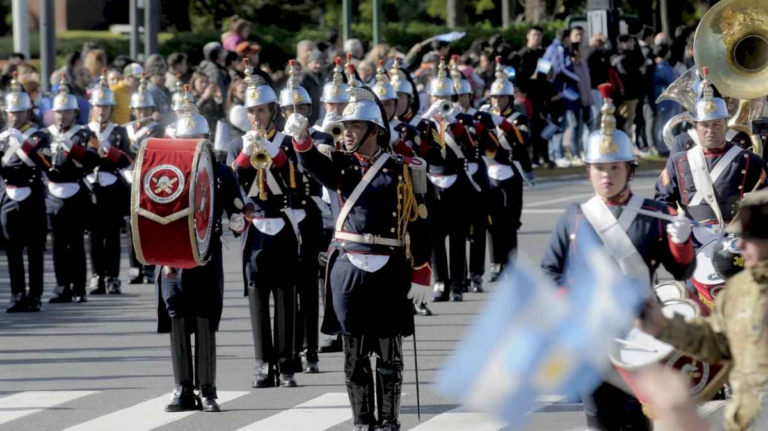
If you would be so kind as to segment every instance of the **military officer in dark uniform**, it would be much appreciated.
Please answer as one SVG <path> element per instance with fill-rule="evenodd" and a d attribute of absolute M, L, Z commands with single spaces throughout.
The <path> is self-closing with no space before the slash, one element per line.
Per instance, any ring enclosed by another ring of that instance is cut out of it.
<path fill-rule="evenodd" d="M 681 280 L 691 276 L 695 266 L 691 235 L 691 224 L 682 213 L 671 222 L 646 214 L 640 214 L 635 210 L 641 210 L 664 217 L 675 215 L 675 211 L 663 203 L 643 198 L 631 192 L 630 183 L 635 169 L 634 146 L 624 132 L 616 130 L 615 109 L 607 91 L 605 92 L 601 130 L 593 132 L 590 136 L 586 150 L 586 160 L 589 178 L 596 195 L 584 204 L 571 204 L 558 220 L 541 263 L 542 269 L 557 285 L 567 289 L 569 282 L 568 263 L 582 251 L 579 238 L 595 238 L 602 243 L 604 249 L 616 262 L 626 276 L 634 278 L 642 290 L 641 295 L 649 297 L 652 293 L 651 279 L 660 264 L 676 279 Z M 606 430 L 651 430 L 650 426 L 637 399 L 608 383 L 602 383 L 591 396 L 582 395 L 589 429 Z"/>
<path fill-rule="evenodd" d="M 156 111 L 156 106 L 152 95 L 146 91 L 145 78 L 142 78 L 138 91 L 132 95 L 129 106 L 135 119 L 124 125 L 130 142 L 130 156 L 135 157 L 146 140 L 152 138 L 164 138 L 165 130 L 159 122 L 160 116 Z M 132 242 L 130 248 L 130 275 L 129 284 L 154 283 L 155 267 L 150 265 L 144 266 L 138 260 Z M 184 96 L 185 92 L 182 85 L 178 85 L 178 92 L 174 94 L 174 111 L 183 112 Z M 133 179 L 133 166 L 121 170 L 126 181 L 130 184 Z M 130 223 L 128 225 L 129 233 L 128 238 L 132 237 Z M 175 124 L 170 127 L 175 129 Z M 175 131 L 170 136 L 175 135 Z"/>
<path fill-rule="evenodd" d="M 359 85 L 351 78 L 350 87 L 351 99 L 342 119 L 345 128 L 343 150 L 326 155 L 317 150 L 306 131 L 307 118 L 295 114 L 287 120 L 285 130 L 293 136 L 300 163 L 331 191 L 336 224 L 329 260 L 327 304 L 322 331 L 326 333 L 341 333 L 343 337 L 346 381 L 356 431 L 395 431 L 400 429 L 399 412 L 404 367 L 402 339 L 414 333 L 413 305 L 424 302 L 430 291 L 430 251 L 427 207 L 423 204 L 426 188 L 425 161 L 415 158 L 408 158 L 388 152 L 390 130 L 383 107 L 372 91 Z M 377 381 L 378 419 L 374 395 L 374 375 Z M 375 353 L 377 357 L 375 373 L 371 366 L 370 355 Z"/>
<path fill-rule="evenodd" d="M 18 83 L 15 74 L 5 101 L 5 108 L 8 118 L 8 126 L 0 135 L 0 175 L 3 180 L 0 184 L 0 222 L 5 240 L 4 248 L 7 256 L 11 287 L 11 300 L 6 312 L 36 312 L 41 310 L 41 297 L 43 293 L 43 265 L 47 227 L 43 173 L 47 169 L 41 152 L 50 151 L 48 134 L 31 123 L 33 106 L 31 99 Z M 26 248 L 29 270 L 25 272 L 23 254 Z M 26 273 L 29 273 L 29 293 L 26 287 Z"/>
<path fill-rule="evenodd" d="M 293 210 L 292 199 L 299 194 L 291 185 L 298 186 L 296 167 L 283 150 L 284 134 L 275 128 L 275 120 L 279 114 L 278 100 L 274 90 L 260 76 L 253 76 L 250 69 L 246 69 L 247 90 L 245 104 L 253 130 L 229 144 L 230 154 L 239 182 L 249 202 L 255 206 L 255 214 L 242 238 L 243 262 L 245 293 L 248 297 L 253 336 L 256 365 L 252 387 L 257 388 L 298 386 L 294 377 L 294 333 L 296 285 L 299 271 L 286 271 L 285 268 L 297 268 L 299 264 L 300 220 L 301 212 Z M 274 344 L 270 313 L 270 294 L 274 295 L 275 311 Z"/>
<path fill-rule="evenodd" d="M 326 205 L 322 198 L 322 187 L 312 175 L 307 172 L 298 163 L 297 155 L 293 149 L 290 136 L 284 136 L 282 145 L 282 149 L 288 156 L 293 168 L 293 177 L 289 180 L 291 187 L 291 206 L 299 224 L 299 232 L 301 236 L 300 253 L 300 264 L 297 270 L 296 290 L 298 295 L 295 334 L 295 352 L 299 354 L 301 370 L 308 373 L 319 373 L 318 343 L 319 324 L 318 279 L 325 274 L 320 272 L 319 257 L 321 252 L 327 250 L 328 245 L 323 238 L 323 225 L 322 208 Z M 279 94 L 281 112 L 284 119 L 289 118 L 294 112 L 308 118 L 312 110 L 312 101 L 307 91 L 299 85 L 297 73 L 293 60 L 291 60 L 287 85 Z M 334 148 L 333 137 L 325 132 L 311 129 L 310 136 L 317 146 L 326 146 L 328 152 Z"/>
<path fill-rule="evenodd" d="M 101 77 L 99 87 L 92 92 L 91 99 L 93 121 L 88 124 L 89 129 L 95 134 L 98 142 L 97 152 L 101 156 L 97 165 L 85 178 L 93 192 L 95 199 L 95 212 L 89 223 L 90 237 L 90 251 L 92 267 L 91 294 L 121 294 L 121 283 L 119 279 L 121 247 L 121 231 L 125 217 L 129 214 L 130 189 L 121 171 L 133 163 L 128 154 L 130 143 L 126 129 L 109 121 L 115 102 L 114 95 L 107 84 L 105 72 Z"/>
<path fill-rule="evenodd" d="M 48 193 L 46 203 L 53 233 L 53 259 L 57 283 L 51 303 L 68 303 L 73 301 L 86 302 L 86 261 L 84 245 L 84 233 L 88 219 L 88 214 L 92 213 L 92 196 L 84 181 L 85 174 L 93 171 L 101 159 L 97 151 L 99 145 L 95 134 L 85 126 L 75 124 L 79 109 L 77 99 L 69 91 L 68 83 L 63 77 L 53 102 L 54 124 L 48 127 L 51 138 L 51 154 L 46 156 L 46 162 L 51 165 L 48 174 Z"/>
<path fill-rule="evenodd" d="M 701 96 L 696 103 L 694 115 L 696 133 L 691 135 L 697 142 L 691 149 L 671 155 L 664 170 L 657 181 L 655 199 L 672 206 L 679 206 L 694 219 L 700 221 L 705 226 L 694 228 L 695 247 L 705 244 L 717 237 L 725 225 L 731 221 L 737 212 L 736 203 L 747 194 L 764 187 L 768 171 L 765 161 L 759 156 L 734 144 L 726 139 L 727 121 L 729 114 L 725 103 L 722 99 L 714 97 L 714 91 L 704 69 Z"/>
<path fill-rule="evenodd" d="M 216 334 L 218 330 L 223 308 L 224 274 L 221 237 L 223 233 L 222 218 L 224 211 L 230 219 L 229 228 L 238 233 L 243 232 L 245 225 L 243 214 L 244 204 L 236 178 L 230 168 L 213 160 L 215 180 L 213 226 L 211 242 L 212 256 L 207 264 L 190 269 L 181 269 L 159 266 L 156 280 L 158 293 L 158 333 L 170 333 L 172 365 L 176 387 L 171 402 L 164 407 L 166 412 L 175 412 L 191 410 L 201 410 L 205 412 L 219 412 L 220 408 L 217 402 L 216 377 Z M 177 122 L 175 136 L 179 139 L 208 139 L 210 134 L 207 122 L 198 112 L 190 96 L 186 103 L 185 116 Z M 195 352 L 193 356 L 191 337 L 195 333 Z"/>
<path fill-rule="evenodd" d="M 448 77 L 444 61 L 440 61 L 437 74 L 429 83 L 428 89 L 431 105 L 418 126 L 421 141 L 419 154 L 428 162 L 429 191 L 427 195 L 431 216 L 430 228 L 432 232 L 433 264 L 435 271 L 434 302 L 447 301 L 462 301 L 466 282 L 466 246 L 473 209 L 466 205 L 467 196 L 481 192 L 481 187 L 472 179 L 470 163 L 475 163 L 476 150 L 468 129 L 456 120 L 452 99 L 456 95 L 452 80 Z M 446 237 L 449 241 L 449 250 L 445 247 Z"/>

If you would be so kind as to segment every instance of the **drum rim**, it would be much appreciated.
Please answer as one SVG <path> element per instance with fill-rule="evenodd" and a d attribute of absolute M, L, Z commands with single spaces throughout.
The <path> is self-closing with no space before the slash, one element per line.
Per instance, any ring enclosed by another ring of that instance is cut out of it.
<path fill-rule="evenodd" d="M 677 349 L 667 343 L 661 342 L 670 346 L 673 348 L 670 352 L 663 356 L 656 357 L 653 361 L 641 364 L 631 364 L 621 360 L 617 356 L 619 343 L 613 342 L 608 352 L 609 359 L 614 366 L 622 371 L 633 372 L 644 368 L 654 363 L 663 362 L 673 354 Z M 638 330 L 656 339 L 656 338 L 639 328 L 632 328 Z"/>
<path fill-rule="evenodd" d="M 199 251 L 194 216 L 195 195 L 197 183 L 197 170 L 201 155 L 203 151 L 207 151 L 212 168 L 215 160 L 213 153 L 213 145 L 208 139 L 199 139 L 196 144 L 195 154 L 192 161 L 192 165 L 194 172 L 190 172 L 189 191 L 189 206 L 192 210 L 188 214 L 188 226 L 193 257 L 196 263 L 200 266 L 207 264 L 210 260 L 212 255 L 212 250 L 210 240 L 207 248 L 202 256 Z M 212 192 L 210 202 L 211 208 L 213 208 L 215 197 Z M 215 185 L 215 177 L 208 180 Z M 212 216 L 210 222 L 211 224 L 210 229 L 212 230 L 212 225 L 214 221 Z M 211 173 L 215 176 L 213 168 Z M 213 231 L 209 234 L 213 236 Z"/>
<path fill-rule="evenodd" d="M 144 256 L 139 231 L 138 214 L 138 210 L 140 206 L 140 194 L 142 178 L 141 174 L 143 165 L 143 161 L 146 150 L 146 141 L 140 148 L 135 161 L 133 176 L 134 176 L 131 189 L 131 208 L 130 217 L 132 240 L 137 260 L 143 265 L 150 265 L 146 260 Z"/>
<path fill-rule="evenodd" d="M 656 295 L 657 288 L 664 285 L 672 285 L 676 287 L 680 294 L 681 294 L 679 298 L 675 298 L 666 300 L 661 302 L 664 303 L 668 301 L 673 301 L 679 299 L 687 299 L 687 289 L 685 285 L 681 282 L 677 280 L 670 280 L 664 281 L 659 283 L 653 287 L 654 293 Z"/>
<path fill-rule="evenodd" d="M 694 284 L 698 283 L 704 286 L 715 286 L 720 284 L 724 284 L 726 281 L 722 279 L 718 282 L 711 282 L 708 280 L 702 281 L 696 278 L 696 273 L 701 270 L 697 260 L 697 265 L 692 274 L 691 279 Z M 702 244 L 698 252 L 694 256 L 694 261 L 699 254 L 699 253 L 703 253 L 706 248 L 710 246 L 715 247 L 718 240 L 718 238 L 715 238 L 705 244 Z M 711 264 L 713 273 L 719 276 L 716 271 L 713 264 Z M 710 263 L 713 261 L 710 259 Z"/>

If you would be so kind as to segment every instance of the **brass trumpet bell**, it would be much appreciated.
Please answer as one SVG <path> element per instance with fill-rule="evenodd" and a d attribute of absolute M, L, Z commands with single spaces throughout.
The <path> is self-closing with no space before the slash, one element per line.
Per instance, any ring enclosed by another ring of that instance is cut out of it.
<path fill-rule="evenodd" d="M 329 127 L 328 131 L 329 133 L 333 138 L 334 142 L 338 142 L 342 141 L 343 137 L 344 130 L 341 124 L 342 123 L 334 123 Z"/>
<path fill-rule="evenodd" d="M 271 158 L 267 152 L 263 150 L 255 151 L 250 157 L 250 163 L 255 169 L 262 170 L 268 169 L 272 161 Z"/>
<path fill-rule="evenodd" d="M 764 0 L 725 0 L 712 7 L 705 15 L 697 28 L 694 44 L 694 56 L 697 66 L 709 66 L 709 78 L 722 95 L 743 99 L 754 99 L 768 95 L 768 2 Z"/>

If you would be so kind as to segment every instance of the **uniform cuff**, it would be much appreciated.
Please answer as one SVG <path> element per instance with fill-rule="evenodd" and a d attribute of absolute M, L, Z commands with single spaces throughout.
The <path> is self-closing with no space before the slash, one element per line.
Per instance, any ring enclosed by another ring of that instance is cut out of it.
<path fill-rule="evenodd" d="M 307 135 L 306 139 L 300 142 L 294 137 L 292 141 L 293 141 L 293 145 L 295 150 L 298 152 L 305 152 L 309 150 L 312 146 L 313 143 L 311 137 L 309 133 L 307 133 Z"/>
<path fill-rule="evenodd" d="M 503 133 L 509 133 L 513 131 L 514 129 L 514 127 L 509 121 L 505 120 L 498 126 L 505 132 Z"/>
<path fill-rule="evenodd" d="M 272 162 L 274 163 L 275 167 L 279 169 L 280 168 L 288 161 L 288 158 L 285 152 L 284 152 L 281 148 L 278 153 L 275 157 L 272 158 Z M 312 142 L 310 139 L 310 146 Z"/>
<path fill-rule="evenodd" d="M 421 266 L 413 269 L 412 278 L 412 283 L 421 285 L 425 286 L 429 286 L 431 282 L 432 269 L 429 264 L 425 264 Z"/>
<path fill-rule="evenodd" d="M 459 122 L 457 122 L 452 124 L 451 129 L 451 130 L 453 134 L 456 138 L 460 138 L 464 135 L 465 131 L 464 125 Z"/>
<path fill-rule="evenodd" d="M 27 141 L 25 141 L 21 146 L 22 151 L 26 154 L 30 154 L 35 148 L 36 147 Z"/>
<path fill-rule="evenodd" d="M 246 169 L 251 166 L 250 161 L 250 157 L 243 152 L 241 150 L 241 152 L 238 156 L 235 161 L 235 164 L 239 167 L 243 169 Z"/>
<path fill-rule="evenodd" d="M 479 122 L 475 122 L 474 125 L 475 130 L 477 135 L 478 136 L 482 135 L 485 132 L 486 128 Z"/>
<path fill-rule="evenodd" d="M 75 160 L 81 160 L 86 151 L 85 147 L 84 147 L 80 145 L 73 145 L 69 152 L 70 156 Z"/>
<path fill-rule="evenodd" d="M 671 253 L 674 259 L 677 263 L 685 265 L 689 264 L 694 260 L 695 254 L 693 249 L 692 242 L 690 238 L 686 242 L 682 244 L 678 244 L 672 241 L 668 234 L 668 240 Z"/>

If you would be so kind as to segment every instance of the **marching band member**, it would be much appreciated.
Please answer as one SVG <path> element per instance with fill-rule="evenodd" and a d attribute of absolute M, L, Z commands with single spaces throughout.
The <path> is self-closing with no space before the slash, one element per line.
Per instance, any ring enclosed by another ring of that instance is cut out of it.
<path fill-rule="evenodd" d="M 458 55 L 453 55 L 451 63 L 451 77 L 456 93 L 454 107 L 456 111 L 456 117 L 471 133 L 475 142 L 473 162 L 470 163 L 470 172 L 475 183 L 481 186 L 481 191 L 468 196 L 474 199 L 468 204 L 473 207 L 469 235 L 469 284 L 472 292 L 479 293 L 484 291 L 482 285 L 486 260 L 486 236 L 489 214 L 488 202 L 491 198 L 490 191 L 490 183 L 487 167 L 483 158 L 487 148 L 498 147 L 498 140 L 487 141 L 490 134 L 483 135 L 477 132 L 476 121 L 477 111 L 472 106 L 472 89 L 469 82 L 458 68 Z"/>
<path fill-rule="evenodd" d="M 229 228 L 239 234 L 245 227 L 245 220 L 241 213 L 245 207 L 236 178 L 229 166 L 214 162 L 215 181 L 213 219 L 213 230 L 211 239 L 212 257 L 207 264 L 190 269 L 182 269 L 160 266 L 156 280 L 158 295 L 158 333 L 170 333 L 172 365 L 176 387 L 171 402 L 164 407 L 166 412 L 176 412 L 192 410 L 201 410 L 205 412 L 219 412 L 220 408 L 217 402 L 216 377 L 216 337 L 223 309 L 224 273 L 221 237 L 223 233 L 222 217 L 225 211 L 230 220 Z M 198 112 L 190 94 L 185 101 L 185 116 L 176 123 L 175 136 L 179 139 L 208 139 L 210 134 L 207 122 Z M 192 352 L 191 336 L 195 333 L 195 353 Z"/>
<path fill-rule="evenodd" d="M 308 373 L 319 373 L 318 343 L 319 327 L 318 280 L 321 276 L 318 260 L 320 253 L 326 250 L 328 245 L 323 238 L 323 221 L 321 208 L 325 206 L 322 197 L 322 186 L 298 164 L 298 159 L 292 145 L 290 136 L 284 136 L 281 149 L 288 155 L 293 172 L 290 182 L 292 210 L 298 222 L 300 237 L 300 264 L 297 270 L 296 288 L 298 301 L 295 332 L 295 351 L 301 355 L 301 370 Z M 286 120 L 295 112 L 309 119 L 312 108 L 312 101 L 307 91 L 299 85 L 294 60 L 290 60 L 289 77 L 286 88 L 281 91 L 279 96 L 281 113 Z M 332 135 L 316 130 L 310 130 L 310 137 L 316 145 L 324 145 L 331 151 L 334 147 Z"/>
<path fill-rule="evenodd" d="M 473 181 L 470 170 L 476 161 L 474 143 L 467 130 L 461 123 L 456 121 L 452 102 L 455 92 L 452 80 L 447 75 L 445 64 L 441 58 L 436 76 L 429 82 L 428 91 L 431 105 L 418 126 L 421 137 L 421 155 L 428 162 L 428 177 L 430 181 L 428 203 L 432 216 L 430 226 L 432 232 L 433 264 L 435 271 L 434 302 L 447 301 L 462 301 L 466 280 L 466 244 L 473 209 L 466 204 L 467 196 L 481 191 L 481 187 Z M 449 239 L 449 252 L 445 246 L 445 238 Z"/>
<path fill-rule="evenodd" d="M 87 217 L 92 205 L 92 197 L 83 180 L 86 172 L 91 172 L 99 162 L 98 141 L 95 135 L 85 126 L 75 124 L 79 111 L 77 99 L 69 91 L 68 84 L 63 76 L 58 93 L 53 100 L 54 124 L 47 128 L 52 138 L 50 155 L 46 154 L 46 162 L 51 166 L 48 172 L 48 193 L 46 203 L 53 233 L 53 259 L 57 283 L 51 303 L 70 303 L 74 299 L 81 303 L 86 302 L 86 260 L 83 240 Z"/>
<path fill-rule="evenodd" d="M 301 233 L 297 216 L 301 214 L 292 210 L 292 198 L 298 194 L 291 188 L 293 178 L 296 182 L 296 168 L 283 150 L 284 134 L 276 130 L 275 120 L 279 114 L 277 97 L 273 89 L 259 76 L 253 76 L 250 68 L 246 68 L 246 81 L 248 85 L 245 103 L 253 130 L 229 144 L 230 154 L 239 182 L 247 196 L 247 200 L 255 206 L 255 216 L 242 237 L 245 293 L 248 297 L 253 336 L 256 365 L 252 387 L 257 388 L 298 386 L 294 377 L 294 319 L 297 271 L 285 271 L 284 268 L 296 268 L 299 264 L 299 241 Z M 274 295 L 276 316 L 273 342 L 270 313 L 270 294 Z M 257 167 L 251 162 L 252 155 L 255 160 Z"/>
<path fill-rule="evenodd" d="M 42 153 L 51 151 L 49 135 L 32 123 L 33 104 L 30 97 L 21 87 L 17 81 L 17 74 L 14 72 L 9 93 L 5 97 L 5 108 L 8 118 L 8 126 L 0 135 L 0 175 L 3 179 L 0 183 L 0 221 L 5 242 L 4 246 L 7 258 L 11 285 L 11 300 L 6 312 L 36 312 L 41 310 L 41 299 L 43 292 L 44 256 L 47 227 L 43 173 L 47 168 Z M 29 271 L 25 271 L 23 253 L 26 248 Z M 29 274 L 29 291 L 27 292 L 25 276 Z"/>
<path fill-rule="evenodd" d="M 579 238 L 583 235 L 596 236 L 626 275 L 634 278 L 651 293 L 651 281 L 656 270 L 661 264 L 675 279 L 682 280 L 691 275 L 695 266 L 691 235 L 691 224 L 682 213 L 672 223 L 646 215 L 639 215 L 637 209 L 667 215 L 675 215 L 675 211 L 664 204 L 634 195 L 629 185 L 635 170 L 634 146 L 625 133 L 616 129 L 615 108 L 608 97 L 610 83 L 600 87 L 604 98 L 602 129 L 591 134 L 588 143 L 586 157 L 588 175 L 596 195 L 586 203 L 569 205 L 557 223 L 541 263 L 543 270 L 560 286 L 567 287 L 567 263 L 572 256 L 579 253 Z M 600 430 L 616 430 L 623 429 L 644 430 L 651 428 L 637 400 L 608 383 L 602 383 L 590 397 L 583 397 L 588 427 Z"/>
<path fill-rule="evenodd" d="M 174 112 L 176 120 L 183 118 L 184 114 L 185 99 L 190 98 L 194 101 L 194 96 L 190 94 L 186 94 L 184 85 L 180 79 L 177 79 L 175 86 L 175 91 L 172 97 L 172 101 L 171 108 Z M 175 133 L 175 122 L 165 128 L 165 133 L 169 138 L 173 138 Z M 137 118 L 143 118 L 142 116 Z"/>
<path fill-rule="evenodd" d="M 707 77 L 708 67 L 703 69 L 700 97 L 695 106 L 695 139 L 697 144 L 688 150 L 672 154 L 669 158 L 665 169 L 661 174 L 656 184 L 656 199 L 671 206 L 680 206 L 696 220 L 704 223 L 709 228 L 698 228 L 694 230 L 695 246 L 706 244 L 717 236 L 723 227 L 733 219 L 737 211 L 736 203 L 747 194 L 765 186 L 765 181 L 768 175 L 768 167 L 761 157 L 726 140 L 728 112 L 725 102 L 721 99 L 714 97 L 714 90 Z"/>
<path fill-rule="evenodd" d="M 121 283 L 119 279 L 121 247 L 121 231 L 125 216 L 129 214 L 130 189 L 119 171 L 130 165 L 132 161 L 126 153 L 129 149 L 130 141 L 125 128 L 111 122 L 110 118 L 115 102 L 114 94 L 107 85 L 106 71 L 104 69 L 98 88 L 93 91 L 90 102 L 92 106 L 92 120 L 87 126 L 96 135 L 98 146 L 93 146 L 101 157 L 97 165 L 85 178 L 92 190 L 95 200 L 95 216 L 88 227 L 90 231 L 90 251 L 92 267 L 91 294 L 121 294 Z"/>
<path fill-rule="evenodd" d="M 491 267 L 489 277 L 490 281 L 496 280 L 513 253 L 518 249 L 518 231 L 522 225 L 521 221 L 523 202 L 523 183 L 534 185 L 534 174 L 526 143 L 527 125 L 527 118 L 513 110 L 515 88 L 501 68 L 501 57 L 496 57 L 496 79 L 491 86 L 490 94 L 492 102 L 491 107 L 493 115 L 484 114 L 476 115 L 476 121 L 482 126 L 478 128 L 494 132 L 494 140 L 498 142 L 496 147 L 486 152 L 485 156 L 490 182 L 490 222 L 488 226 L 489 240 L 491 244 Z"/>
<path fill-rule="evenodd" d="M 357 84 L 352 70 L 350 74 L 350 101 L 342 118 L 344 129 L 343 150 L 326 155 L 320 152 L 307 132 L 307 118 L 294 114 L 287 120 L 285 130 L 294 137 L 293 143 L 301 164 L 330 191 L 336 223 L 329 259 L 326 308 L 322 331 L 329 334 L 341 333 L 343 338 L 346 382 L 356 431 L 380 430 L 393 431 L 400 429 L 399 411 L 403 374 L 403 338 L 414 333 L 413 306 L 424 302 L 429 294 L 430 285 L 428 213 L 423 201 L 426 190 L 425 163 L 422 159 L 404 157 L 389 152 L 390 130 L 383 107 L 372 91 Z M 377 381 L 378 419 L 374 395 L 374 374 Z M 371 366 L 370 355 L 375 353 L 377 357 L 375 373 Z"/>

